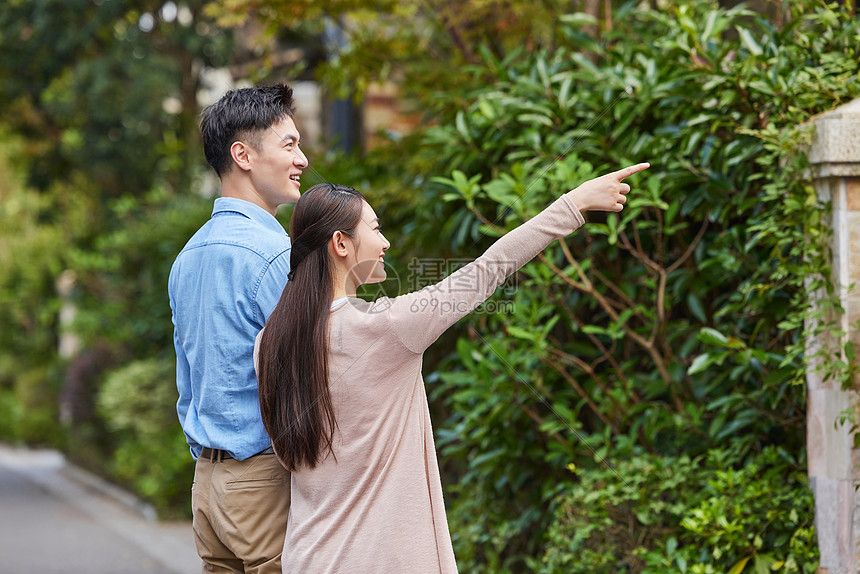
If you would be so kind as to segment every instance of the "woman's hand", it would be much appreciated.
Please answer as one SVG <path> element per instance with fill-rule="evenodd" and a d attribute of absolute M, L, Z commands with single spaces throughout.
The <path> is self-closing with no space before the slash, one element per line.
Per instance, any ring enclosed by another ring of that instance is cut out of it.
<path fill-rule="evenodd" d="M 627 200 L 626 194 L 631 190 L 629 184 L 623 182 L 624 179 L 650 167 L 650 163 L 641 163 L 593 179 L 568 192 L 570 198 L 581 212 L 594 210 L 603 211 L 620 212 Z"/>

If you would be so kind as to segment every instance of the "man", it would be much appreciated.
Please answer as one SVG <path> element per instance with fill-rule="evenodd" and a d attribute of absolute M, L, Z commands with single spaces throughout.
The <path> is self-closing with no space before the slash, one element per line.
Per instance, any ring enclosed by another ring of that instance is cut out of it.
<path fill-rule="evenodd" d="M 171 270 L 168 287 L 177 360 L 178 415 L 196 464 L 192 496 L 193 527 L 197 549 L 206 572 L 281 573 L 280 561 L 290 503 L 290 477 L 275 458 L 261 419 L 253 360 L 254 340 L 281 296 L 289 271 L 290 239 L 275 217 L 278 206 L 299 199 L 300 175 L 309 162 L 300 149 L 300 137 L 293 120 L 292 89 L 283 85 L 232 90 L 203 111 L 201 125 L 205 157 L 221 180 L 221 197 L 215 200 L 211 219 L 199 229 L 178 255 Z"/>

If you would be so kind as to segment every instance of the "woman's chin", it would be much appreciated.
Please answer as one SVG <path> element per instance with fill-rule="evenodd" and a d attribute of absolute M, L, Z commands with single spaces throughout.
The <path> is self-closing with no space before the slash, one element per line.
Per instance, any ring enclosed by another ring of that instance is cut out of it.
<path fill-rule="evenodd" d="M 384 282 L 387 278 L 387 274 L 384 270 L 379 273 L 376 273 L 370 277 L 365 282 L 365 284 L 374 284 Z"/>
<path fill-rule="evenodd" d="M 374 261 L 363 263 L 355 267 L 351 271 L 351 275 L 356 285 L 374 284 L 383 282 L 387 280 L 387 272 L 383 263 Z"/>

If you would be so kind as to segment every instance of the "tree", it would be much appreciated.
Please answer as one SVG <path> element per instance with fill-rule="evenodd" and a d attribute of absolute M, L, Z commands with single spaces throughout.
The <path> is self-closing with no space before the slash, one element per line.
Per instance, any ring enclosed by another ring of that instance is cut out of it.
<path fill-rule="evenodd" d="M 354 95 L 359 100 L 371 82 L 395 81 L 404 88 L 406 95 L 417 100 L 423 106 L 432 105 L 435 92 L 460 85 L 471 74 L 468 66 L 480 60 L 480 46 L 499 56 L 518 46 L 552 46 L 557 38 L 556 17 L 578 3 L 565 0 L 547 0 L 537 3 L 520 0 L 467 0 L 419 2 L 412 0 L 396 2 L 390 0 L 312 1 L 286 2 L 279 0 L 230 0 L 210 3 L 206 10 L 224 26 L 236 26 L 255 18 L 268 25 L 270 35 L 275 36 L 284 30 L 299 31 L 329 40 L 327 61 L 320 65 L 318 75 L 328 89 L 340 96 Z M 333 46 L 330 40 L 333 29 L 342 37 Z"/>
<path fill-rule="evenodd" d="M 78 172 L 86 179 L 90 187 L 76 192 L 116 197 L 126 193 L 143 193 L 157 181 L 181 189 L 189 184 L 189 171 L 200 165 L 196 131 L 197 98 L 201 72 L 208 67 L 224 65 L 230 48 L 229 36 L 207 22 L 200 12 L 203 2 L 108 2 L 89 0 L 15 0 L 7 4 L 0 15 L 0 106 L 3 110 L 1 121 L 28 140 L 24 157 L 30 166 L 28 184 L 42 191 Z"/>
<path fill-rule="evenodd" d="M 163 294 L 162 268 L 185 229 L 195 204 L 162 236 L 153 232 L 156 226 L 134 227 L 135 238 L 123 226 L 137 223 L 123 210 L 141 207 L 140 219 L 152 215 L 153 204 L 169 204 L 170 197 L 187 195 L 203 164 L 197 133 L 198 96 L 206 69 L 226 65 L 232 48 L 231 35 L 201 15 L 202 1 L 10 0 L 0 12 L 0 130 L 5 134 L 1 160 L 10 162 L 15 177 L 0 190 L 0 255 L 6 263 L 0 269 L 0 298 L 4 299 L 0 353 L 0 407 L 9 426 L 0 428 L 6 439 L 61 444 L 70 439 L 58 424 L 57 396 L 74 386 L 73 403 L 89 403 L 75 412 L 93 415 L 94 388 L 110 360 L 89 360 L 107 354 L 115 359 L 158 356 L 169 341 L 152 331 L 155 320 L 164 321 Z M 54 282 L 66 270 L 78 281 L 64 303 L 77 307 L 79 323 L 74 326 L 85 344 L 81 356 L 60 358 L 56 347 L 62 328 L 57 318 L 61 307 Z M 103 448 L 104 437 L 76 425 L 88 443 L 77 442 L 74 457 Z M 135 253 L 139 268 L 128 265 L 133 244 L 149 246 L 148 254 Z M 104 461 L 107 455 L 100 451 L 89 460 Z"/>

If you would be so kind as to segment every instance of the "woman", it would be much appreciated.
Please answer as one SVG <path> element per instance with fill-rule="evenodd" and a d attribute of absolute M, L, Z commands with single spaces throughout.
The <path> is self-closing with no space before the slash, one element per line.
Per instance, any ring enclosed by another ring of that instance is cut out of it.
<path fill-rule="evenodd" d="M 594 179 L 567 193 L 535 217 L 500 239 L 479 258 L 439 283 L 411 294 L 369 302 L 354 298 L 358 285 L 385 280 L 384 255 L 389 247 L 372 207 L 352 188 L 323 183 L 308 190 L 297 203 L 291 222 L 291 278 L 257 342 L 260 402 L 263 420 L 279 459 L 292 474 L 292 500 L 282 560 L 283 573 L 457 573 L 445 511 L 425 389 L 421 373 L 423 353 L 447 328 L 488 298 L 503 281 L 557 238 L 566 236 L 584 223 L 581 210 L 621 211 L 630 187 L 621 180 L 648 167 L 640 164 Z"/>

